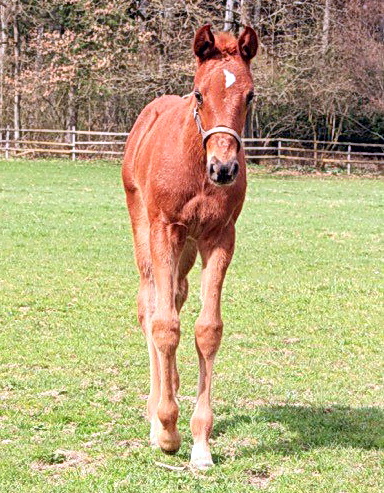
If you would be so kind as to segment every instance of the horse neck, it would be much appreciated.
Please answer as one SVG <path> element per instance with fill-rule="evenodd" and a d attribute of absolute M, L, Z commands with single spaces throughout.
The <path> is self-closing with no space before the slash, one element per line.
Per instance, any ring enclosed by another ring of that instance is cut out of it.
<path fill-rule="evenodd" d="M 180 134 L 184 156 L 189 161 L 191 165 L 196 166 L 200 163 L 204 164 L 205 158 L 205 150 L 202 141 L 202 137 L 198 130 L 196 123 L 193 116 L 193 111 L 195 106 L 193 94 L 188 101 L 189 103 L 184 111 L 185 111 L 185 115 L 184 124 Z"/>

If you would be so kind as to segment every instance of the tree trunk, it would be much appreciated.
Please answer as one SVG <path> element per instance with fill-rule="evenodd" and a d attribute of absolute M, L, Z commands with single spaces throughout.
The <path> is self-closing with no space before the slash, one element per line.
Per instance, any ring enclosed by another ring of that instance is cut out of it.
<path fill-rule="evenodd" d="M 254 3 L 253 15 L 252 24 L 253 22 L 253 27 L 258 27 L 261 19 L 261 0 L 256 0 Z"/>
<path fill-rule="evenodd" d="M 42 40 L 44 32 L 44 27 L 40 25 L 37 29 L 36 44 L 36 49 L 35 66 L 35 70 L 38 74 L 41 70 L 42 64 L 43 63 L 42 46 Z"/>
<path fill-rule="evenodd" d="M 0 128 L 4 128 L 5 124 L 4 103 L 4 86 L 5 64 L 6 49 L 7 39 L 7 29 L 6 8 L 4 4 L 0 4 Z"/>
<path fill-rule="evenodd" d="M 331 0 L 325 0 L 324 12 L 323 21 L 322 36 L 321 51 L 322 55 L 325 55 L 328 49 L 329 43 L 329 38 L 330 16 L 330 10 Z"/>
<path fill-rule="evenodd" d="M 21 106 L 20 81 L 20 43 L 19 24 L 18 20 L 19 12 L 19 2 L 20 1 L 16 0 L 14 10 L 13 28 L 14 44 L 14 137 L 15 141 L 19 140 L 20 136 L 21 120 Z"/>
<path fill-rule="evenodd" d="M 257 21 L 259 20 L 260 12 L 261 0 L 258 0 L 255 2 L 251 0 L 241 0 L 240 5 L 240 21 L 243 26 L 252 26 L 255 22 L 257 16 Z M 243 135 L 247 138 L 252 138 L 254 133 L 253 124 L 253 107 L 251 104 L 247 113 Z"/>
<path fill-rule="evenodd" d="M 243 134 L 245 138 L 252 138 L 253 136 L 253 109 L 251 104 L 248 109 L 244 128 Z"/>
<path fill-rule="evenodd" d="M 234 17 L 234 0 L 226 0 L 225 18 L 224 23 L 224 31 L 230 31 L 233 25 Z"/>
<path fill-rule="evenodd" d="M 72 83 L 69 88 L 68 94 L 68 98 L 67 121 L 67 128 L 68 132 L 70 132 L 74 126 L 75 128 L 77 124 L 77 111 L 76 90 L 76 86 Z M 71 133 L 68 133 L 67 138 L 68 142 L 71 142 L 71 137 L 72 139 Z"/>
<path fill-rule="evenodd" d="M 251 26 L 252 24 L 252 17 L 253 6 L 254 2 L 249 0 L 241 0 L 240 5 L 240 24 L 243 26 Z"/>

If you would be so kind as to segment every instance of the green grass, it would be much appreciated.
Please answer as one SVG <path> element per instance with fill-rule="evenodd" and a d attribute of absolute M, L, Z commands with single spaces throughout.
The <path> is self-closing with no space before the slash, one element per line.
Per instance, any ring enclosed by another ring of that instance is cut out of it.
<path fill-rule="evenodd" d="M 381 238 L 383 223 L 383 181 L 358 178 L 280 177 L 265 175 L 250 176 L 247 199 L 238 226 L 237 251 L 227 277 L 223 296 L 224 338 L 215 369 L 214 407 L 216 420 L 212 444 L 215 467 L 207 473 L 171 471 L 156 465 L 156 461 L 178 466 L 188 464 L 191 441 L 189 426 L 197 380 L 197 362 L 193 341 L 193 325 L 199 310 L 199 265 L 192 269 L 190 297 L 182 313 L 182 338 L 178 356 L 181 378 L 180 427 L 184 440 L 179 454 L 170 458 L 148 447 L 149 426 L 143 418 L 148 390 L 148 361 L 145 342 L 137 326 L 135 302 L 138 278 L 134 264 L 131 237 L 118 166 L 99 162 L 37 161 L 1 161 L 0 390 L 0 492 L 10 492 L 241 492 L 245 491 L 353 493 L 383 492 L 383 454 L 384 440 L 382 276 L 380 272 Z"/>

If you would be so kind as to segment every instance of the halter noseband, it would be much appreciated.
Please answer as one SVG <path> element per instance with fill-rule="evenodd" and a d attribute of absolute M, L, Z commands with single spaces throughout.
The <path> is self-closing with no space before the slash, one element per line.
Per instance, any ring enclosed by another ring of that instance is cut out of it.
<path fill-rule="evenodd" d="M 226 126 L 218 126 L 214 127 L 209 130 L 205 131 L 202 126 L 200 117 L 198 113 L 198 109 L 196 106 L 193 111 L 193 116 L 197 126 L 199 132 L 202 136 L 203 146 L 206 147 L 206 142 L 209 137 L 213 134 L 218 133 L 226 133 L 232 135 L 236 139 L 238 146 L 238 151 L 241 149 L 242 143 L 241 137 L 239 135 L 236 131 Z"/>

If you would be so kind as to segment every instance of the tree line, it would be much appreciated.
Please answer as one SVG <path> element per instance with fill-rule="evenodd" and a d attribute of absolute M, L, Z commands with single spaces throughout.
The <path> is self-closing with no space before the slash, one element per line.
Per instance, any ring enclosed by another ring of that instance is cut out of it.
<path fill-rule="evenodd" d="M 253 69 L 256 97 L 247 121 L 247 133 L 259 137 L 285 137 L 382 142 L 384 132 L 384 3 L 380 0 L 222 0 L 0 0 L 0 128 L 10 126 L 16 129 L 23 127 L 52 128 L 69 128 L 73 125 L 84 129 L 129 131 L 142 107 L 152 99 L 165 93 L 185 94 L 191 92 L 195 65 L 191 49 L 194 30 L 203 24 L 210 23 L 214 30 L 229 30 L 238 35 L 242 25 L 251 25 L 259 33 L 260 49 Z"/>

